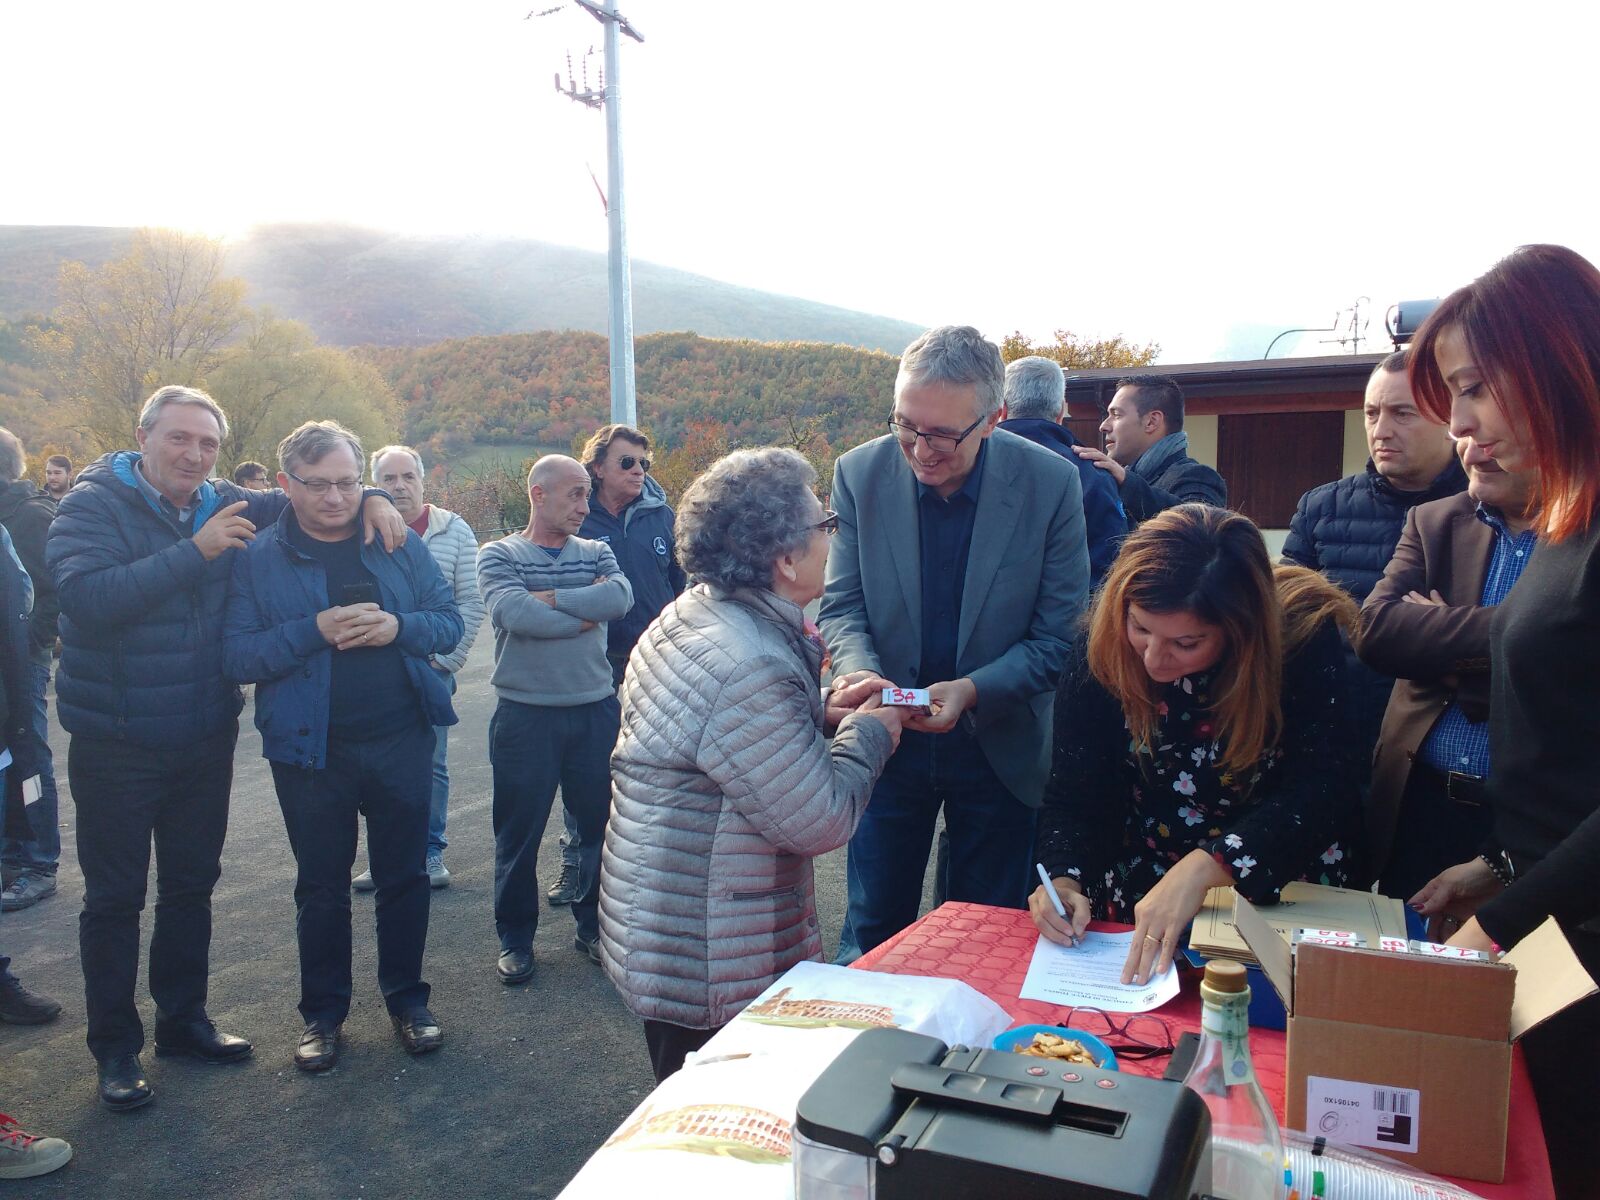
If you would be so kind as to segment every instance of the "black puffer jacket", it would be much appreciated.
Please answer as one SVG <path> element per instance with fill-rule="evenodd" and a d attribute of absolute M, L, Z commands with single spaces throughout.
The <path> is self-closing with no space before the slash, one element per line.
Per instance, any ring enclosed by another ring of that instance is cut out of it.
<path fill-rule="evenodd" d="M 12 764 L 4 770 L 4 792 L 0 796 L 0 835 L 25 839 L 33 836 L 25 815 L 22 791 L 23 782 L 38 773 L 40 754 L 32 723 L 31 689 L 28 677 L 29 629 L 34 590 L 30 578 L 15 553 L 10 535 L 0 526 L 0 750 L 9 750 Z"/>
<path fill-rule="evenodd" d="M 1454 495 L 1466 489 L 1466 475 L 1456 460 L 1423 492 L 1405 492 L 1391 486 L 1368 460 L 1366 470 L 1314 488 L 1300 498 L 1282 554 L 1287 561 L 1321 571 L 1362 603 L 1381 577 L 1397 545 L 1409 510 L 1419 504 Z"/>
<path fill-rule="evenodd" d="M 31 579 L 34 592 L 33 614 L 30 623 L 32 651 L 35 661 L 48 663 L 57 635 L 58 605 L 56 591 L 45 564 L 45 546 L 49 530 L 56 511 L 56 503 L 25 480 L 17 480 L 0 490 L 0 522 L 9 532 L 18 557 Z"/>
<path fill-rule="evenodd" d="M 1284 560 L 1318 570 L 1362 603 L 1380 579 L 1398 544 L 1408 512 L 1417 505 L 1464 491 L 1468 480 L 1458 461 L 1453 460 L 1424 492 L 1404 492 L 1387 483 L 1369 459 L 1366 470 L 1310 490 L 1300 499 L 1283 552 Z M 1394 680 L 1363 664 L 1347 644 L 1348 676 L 1351 700 L 1350 736 L 1361 754 L 1369 759 L 1378 739 Z"/>
<path fill-rule="evenodd" d="M 237 687 L 222 677 L 223 617 L 234 551 L 207 562 L 191 537 L 217 509 L 241 499 L 250 505 L 243 513 L 261 530 L 274 521 L 287 502 L 282 492 L 250 492 L 220 479 L 200 486 L 191 530 L 186 531 L 148 500 L 134 477 L 139 454 L 117 451 L 90 464 L 61 503 L 45 551 L 59 596 L 62 655 L 56 688 L 61 722 L 70 733 L 123 740 L 154 749 L 176 749 L 218 732 L 239 715 L 243 700 Z"/>

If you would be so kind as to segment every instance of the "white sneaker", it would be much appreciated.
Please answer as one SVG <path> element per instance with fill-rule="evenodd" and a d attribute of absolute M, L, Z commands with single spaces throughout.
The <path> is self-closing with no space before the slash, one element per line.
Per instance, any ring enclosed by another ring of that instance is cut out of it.
<path fill-rule="evenodd" d="M 72 1147 L 62 1139 L 29 1134 L 11 1117 L 0 1113 L 0 1179 L 18 1179 L 35 1177 L 49 1173 L 66 1164 L 72 1157 Z"/>
<path fill-rule="evenodd" d="M 441 852 L 430 852 L 426 859 L 426 868 L 429 878 L 431 888 L 436 889 L 448 887 L 451 879 L 450 873 L 443 863 Z"/>

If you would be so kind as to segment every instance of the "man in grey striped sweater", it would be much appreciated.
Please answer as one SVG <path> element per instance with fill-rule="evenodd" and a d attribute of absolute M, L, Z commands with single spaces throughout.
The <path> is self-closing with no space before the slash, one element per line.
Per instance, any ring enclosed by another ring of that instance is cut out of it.
<path fill-rule="evenodd" d="M 579 821 L 583 858 L 578 899 L 571 906 L 577 926 L 574 947 L 599 962 L 597 915 L 599 854 L 610 803 L 609 757 L 619 731 L 620 711 L 606 654 L 606 622 L 624 617 L 633 603 L 632 589 L 608 545 L 575 536 L 588 512 L 591 481 L 583 465 L 563 454 L 540 457 L 529 473 L 530 520 L 526 529 L 481 547 L 477 558 L 480 590 L 495 637 L 495 668 L 491 681 L 499 700 L 489 728 L 496 845 L 495 916 L 500 948 L 496 974 L 507 985 L 524 983 L 533 975 L 532 944 L 540 911 L 536 858 L 558 785 L 568 811 Z"/>

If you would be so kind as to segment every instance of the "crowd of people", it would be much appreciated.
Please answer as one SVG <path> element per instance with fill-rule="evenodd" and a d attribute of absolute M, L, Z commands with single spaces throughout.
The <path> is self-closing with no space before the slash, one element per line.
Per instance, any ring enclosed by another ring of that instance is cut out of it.
<path fill-rule="evenodd" d="M 262 463 L 238 463 L 232 481 L 211 478 L 228 417 L 204 391 L 163 386 L 144 405 L 132 449 L 27 485 L 23 446 L 0 431 L 0 600 L 4 601 L 5 910 L 20 910 L 51 895 L 60 847 L 44 704 L 58 635 L 57 689 L 85 889 L 80 931 L 89 1043 L 103 1104 L 120 1112 L 151 1100 L 136 991 L 140 922 L 153 845 L 158 899 L 148 965 L 156 1051 L 232 1063 L 253 1049 L 207 1016 L 208 949 L 244 685 L 255 686 L 254 714 L 294 855 L 302 1037 L 292 1061 L 307 1072 L 334 1065 L 351 999 L 351 886 L 375 891 L 379 987 L 403 1049 L 426 1054 L 444 1043 L 423 967 L 431 889 L 445 887 L 452 694 L 481 621 L 493 631 L 494 978 L 511 987 L 531 979 L 541 902 L 536 855 L 559 794 L 563 868 L 544 898 L 573 912 L 573 947 L 600 965 L 641 1023 L 656 1079 L 664 1079 L 784 970 L 827 954 L 847 964 L 915 921 L 938 827 L 941 896 L 1028 909 L 1043 936 L 1071 945 L 1094 918 L 1135 927 L 1123 979 L 1139 982 L 1168 967 L 1208 889 L 1223 884 L 1268 905 L 1294 880 L 1376 889 L 1409 901 L 1437 939 L 1501 954 L 1553 915 L 1591 974 L 1600 970 L 1600 815 L 1585 753 L 1597 730 L 1582 695 L 1600 656 L 1600 271 L 1568 249 L 1532 245 L 1446 299 L 1366 385 L 1366 469 L 1306 493 L 1276 565 L 1259 528 L 1227 507 L 1226 481 L 1189 455 L 1181 388 L 1153 373 L 1119 382 L 1093 448 L 1068 433 L 1061 367 L 1036 356 L 1004 365 L 997 347 L 967 326 L 930 329 L 902 355 L 886 434 L 839 457 L 825 509 L 814 468 L 792 449 L 735 450 L 693 481 L 674 510 L 649 473 L 649 437 L 626 424 L 601 427 L 579 458 L 546 454 L 528 474 L 528 527 L 481 547 L 460 517 L 426 503 L 423 458 L 405 445 L 372 453 L 336 422 L 306 422 L 281 443 L 275 488 Z M 1561 1194 L 1595 1194 L 1582 1114 L 1600 1086 L 1600 1000 L 1587 999 L 1524 1039 Z M 847 846 L 847 913 L 838 946 L 821 944 L 811 858 Z M 54 1170 L 71 1149 L 0 1122 L 0 1177 Z M 61 1007 L 25 989 L 0 956 L 0 1021 L 41 1024 Z M 925 709 L 883 704 L 889 687 L 927 689 Z M 352 880 L 364 815 L 368 866 Z"/>

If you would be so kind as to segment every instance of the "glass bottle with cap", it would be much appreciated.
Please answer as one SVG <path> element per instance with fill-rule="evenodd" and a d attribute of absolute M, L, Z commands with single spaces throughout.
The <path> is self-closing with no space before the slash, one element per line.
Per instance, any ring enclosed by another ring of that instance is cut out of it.
<path fill-rule="evenodd" d="M 1248 1009 L 1250 994 L 1245 967 L 1235 962 L 1215 961 L 1207 963 L 1201 989 L 1203 1006 L 1201 1043 L 1183 1083 L 1203 1097 L 1211 1114 L 1212 1180 L 1211 1194 L 1223 1200 L 1282 1200 L 1284 1175 L 1282 1143 L 1278 1123 L 1254 1072 L 1248 1045 Z"/>

